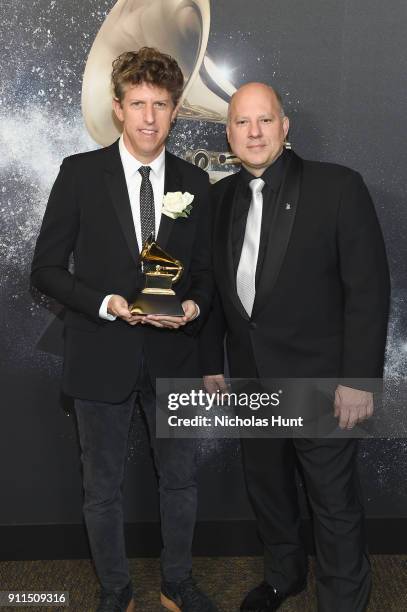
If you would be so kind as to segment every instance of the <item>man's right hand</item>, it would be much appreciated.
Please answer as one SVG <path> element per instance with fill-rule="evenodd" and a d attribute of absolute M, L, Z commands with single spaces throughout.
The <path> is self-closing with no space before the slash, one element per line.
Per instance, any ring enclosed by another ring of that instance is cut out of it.
<path fill-rule="evenodd" d="M 129 310 L 129 306 L 127 300 L 123 297 L 119 295 L 112 295 L 107 305 L 107 312 L 112 315 L 120 318 L 131 325 L 135 325 L 139 323 L 144 317 L 140 315 L 132 315 Z"/>
<path fill-rule="evenodd" d="M 224 374 L 218 374 L 216 375 L 208 375 L 203 377 L 204 384 L 205 390 L 209 393 L 215 393 L 219 391 L 222 393 L 228 393 L 228 387 L 225 381 Z"/>

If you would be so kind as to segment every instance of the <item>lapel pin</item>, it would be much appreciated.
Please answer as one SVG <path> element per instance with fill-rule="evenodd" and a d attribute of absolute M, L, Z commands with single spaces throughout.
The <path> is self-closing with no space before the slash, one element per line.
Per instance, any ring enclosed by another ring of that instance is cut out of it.
<path fill-rule="evenodd" d="M 285 209 L 287 210 L 291 210 L 291 205 L 290 203 L 286 203 L 285 205 Z"/>

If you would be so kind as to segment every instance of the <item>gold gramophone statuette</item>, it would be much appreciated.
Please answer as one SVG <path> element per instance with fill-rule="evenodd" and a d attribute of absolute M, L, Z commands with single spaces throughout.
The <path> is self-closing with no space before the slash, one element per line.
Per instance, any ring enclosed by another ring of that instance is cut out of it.
<path fill-rule="evenodd" d="M 141 262 L 150 266 L 155 266 L 155 269 L 146 272 L 146 285 L 134 301 L 129 308 L 131 314 L 148 315 L 146 314 L 177 316 L 184 316 L 183 308 L 172 287 L 173 284 L 178 281 L 183 271 L 183 266 L 181 262 L 175 259 L 158 246 L 151 235 L 147 240 L 143 247 L 140 257 Z"/>

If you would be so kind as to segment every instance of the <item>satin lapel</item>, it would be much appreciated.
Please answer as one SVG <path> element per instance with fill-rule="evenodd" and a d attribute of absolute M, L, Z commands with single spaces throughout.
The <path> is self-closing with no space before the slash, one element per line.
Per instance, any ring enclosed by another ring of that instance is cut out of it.
<path fill-rule="evenodd" d="M 183 191 L 182 178 L 176 156 L 166 151 L 165 160 L 165 169 L 164 194 L 170 192 Z M 171 218 L 163 214 L 161 216 L 158 234 L 156 238 L 157 243 L 162 249 L 166 248 L 172 230 L 176 221 L 177 220 Z"/>
<path fill-rule="evenodd" d="M 126 181 L 117 142 L 106 149 L 106 153 L 107 157 L 105 165 L 105 171 L 104 175 L 107 188 L 113 206 L 119 219 L 120 225 L 131 254 L 137 265 L 139 265 L 139 248 L 134 227 L 134 224 Z"/>
<path fill-rule="evenodd" d="M 295 153 L 291 152 L 289 161 L 283 179 L 281 188 L 277 199 L 275 217 L 268 240 L 265 256 L 254 303 L 252 317 L 255 317 L 258 313 L 269 301 L 286 253 L 291 235 L 297 209 L 300 191 L 302 172 L 302 161 Z"/>
<path fill-rule="evenodd" d="M 236 285 L 236 280 L 234 272 L 232 248 L 232 234 L 233 212 L 235 204 L 235 193 L 239 174 L 237 173 L 231 180 L 223 196 L 221 204 L 219 202 L 220 210 L 216 222 L 214 238 L 214 247 L 216 250 L 215 264 L 218 268 L 217 272 L 221 279 L 224 285 L 221 289 L 221 293 L 226 293 L 230 298 L 233 304 L 243 318 L 248 319 L 248 316 L 237 294 Z"/>

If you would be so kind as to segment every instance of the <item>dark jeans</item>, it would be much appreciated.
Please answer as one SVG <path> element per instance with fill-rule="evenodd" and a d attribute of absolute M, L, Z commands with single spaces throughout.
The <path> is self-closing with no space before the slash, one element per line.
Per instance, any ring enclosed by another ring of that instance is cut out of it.
<path fill-rule="evenodd" d="M 124 479 L 128 436 L 135 401 L 139 400 L 146 418 L 159 481 L 161 524 L 163 547 L 161 558 L 162 575 L 166 581 L 177 582 L 190 575 L 192 564 L 191 549 L 197 508 L 196 467 L 196 441 L 184 439 L 157 439 L 155 433 L 155 393 L 147 372 L 143 367 L 134 393 L 123 403 L 113 404 L 76 399 L 75 403 L 82 454 L 84 493 L 84 513 L 92 555 L 100 582 L 107 589 L 122 588 L 130 581 L 125 547 L 122 500 L 122 487 Z"/>
<path fill-rule="evenodd" d="M 357 471 L 357 440 L 336 438 L 322 439 L 242 439 L 242 445 L 245 474 L 249 493 L 256 516 L 265 551 L 265 579 L 282 591 L 290 591 L 306 577 L 307 561 L 300 535 L 300 516 L 295 475 L 297 461 L 303 474 L 309 501 L 311 506 L 316 548 L 316 571 L 319 612 L 361 612 L 366 609 L 371 587 L 371 576 L 366 544 L 362 498 Z"/>

